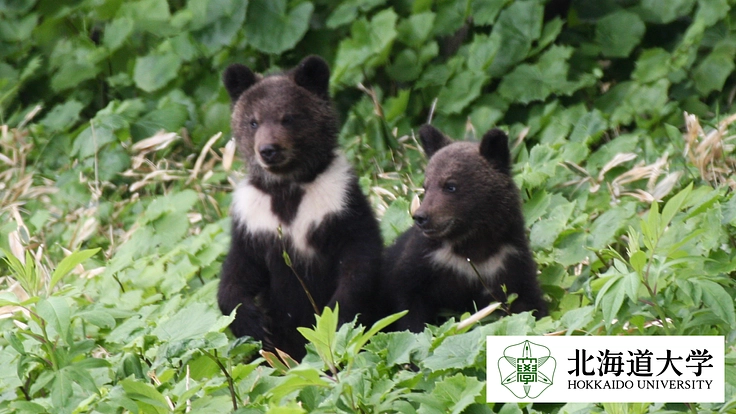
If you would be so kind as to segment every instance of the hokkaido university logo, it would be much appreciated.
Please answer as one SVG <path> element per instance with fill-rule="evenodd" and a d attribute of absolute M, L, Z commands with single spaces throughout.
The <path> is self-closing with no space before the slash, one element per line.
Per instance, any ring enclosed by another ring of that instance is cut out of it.
<path fill-rule="evenodd" d="M 520 343 L 506 347 L 502 356 L 498 361 L 498 365 L 502 384 L 518 398 L 536 398 L 552 384 L 556 367 L 556 361 L 551 355 L 549 348 L 526 340 Z"/>

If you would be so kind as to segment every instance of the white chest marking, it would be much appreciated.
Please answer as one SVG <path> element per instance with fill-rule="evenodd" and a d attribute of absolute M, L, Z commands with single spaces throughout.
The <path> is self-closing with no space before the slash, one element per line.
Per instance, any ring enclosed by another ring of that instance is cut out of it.
<path fill-rule="evenodd" d="M 351 178 L 350 166 L 344 156 L 338 154 L 330 166 L 312 182 L 302 186 L 304 193 L 294 219 L 288 224 L 282 222 L 273 212 L 271 207 L 272 197 L 250 184 L 247 179 L 242 182 L 233 195 L 232 214 L 240 224 L 246 226 L 249 234 L 264 233 L 277 236 L 279 226 L 281 226 L 283 236 L 289 239 L 297 252 L 308 257 L 315 254 L 314 248 L 308 244 L 309 232 L 320 224 L 328 215 L 338 213 L 344 210 L 347 205 L 348 191 Z"/>
<path fill-rule="evenodd" d="M 436 266 L 446 268 L 451 270 L 455 273 L 462 276 L 471 282 L 478 281 L 478 276 L 471 265 L 467 258 L 454 253 L 450 245 L 445 242 L 442 247 L 430 253 L 429 258 L 432 263 Z M 510 246 L 503 246 L 496 254 L 481 262 L 473 263 L 479 274 L 483 277 L 484 281 L 490 282 L 500 270 L 504 269 L 505 261 L 508 256 L 516 253 L 516 249 Z"/>

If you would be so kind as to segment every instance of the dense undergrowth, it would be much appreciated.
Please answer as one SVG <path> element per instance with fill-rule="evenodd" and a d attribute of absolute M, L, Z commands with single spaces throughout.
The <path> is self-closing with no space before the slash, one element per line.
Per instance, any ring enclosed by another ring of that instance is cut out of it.
<path fill-rule="evenodd" d="M 0 0 L 0 243 L 4 257 L 0 273 L 0 412 L 248 412 L 563 413 L 732 412 L 736 407 L 736 313 L 734 309 L 736 258 L 733 101 L 736 90 L 736 11 L 731 0 L 650 0 L 560 1 L 528 1 L 236 0 L 91 0 L 85 1 Z M 309 356 L 300 364 L 258 353 L 258 343 L 231 338 L 215 301 L 218 270 L 228 245 L 230 191 L 245 170 L 229 140 L 229 101 L 218 77 L 227 64 L 240 61 L 263 73 L 290 66 L 311 52 L 324 56 L 332 65 L 331 88 L 343 123 L 340 140 L 376 210 L 387 244 L 411 223 L 408 210 L 420 197 L 424 160 L 413 132 L 427 120 L 456 138 L 475 138 L 494 125 L 506 129 L 513 140 L 514 174 L 524 199 L 524 212 L 551 315 L 539 321 L 526 314 L 490 318 L 469 327 L 452 321 L 416 334 L 337 325 L 333 313 L 325 311 L 310 334 Z M 727 343 L 725 404 L 485 404 L 485 336 L 512 335 L 725 335 Z"/>

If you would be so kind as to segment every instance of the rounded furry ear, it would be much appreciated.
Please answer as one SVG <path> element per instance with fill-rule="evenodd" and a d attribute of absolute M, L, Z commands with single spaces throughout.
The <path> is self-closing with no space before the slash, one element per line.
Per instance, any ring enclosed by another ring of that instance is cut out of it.
<path fill-rule="evenodd" d="M 437 151 L 453 142 L 436 128 L 428 124 L 424 124 L 419 130 L 420 141 L 428 158 L 432 157 Z"/>
<path fill-rule="evenodd" d="M 510 174 L 511 167 L 510 164 L 510 153 L 508 141 L 508 137 L 504 132 L 499 129 L 491 129 L 484 135 L 480 144 L 480 154 L 487 159 L 492 162 L 497 169 L 506 174 Z"/>
<path fill-rule="evenodd" d="M 251 69 L 241 64 L 233 64 L 228 66 L 224 73 L 222 78 L 226 89 L 233 103 L 237 101 L 241 94 L 258 81 L 257 77 L 251 70 Z"/>
<path fill-rule="evenodd" d="M 328 64 L 321 57 L 312 55 L 305 58 L 294 68 L 293 77 L 295 83 L 313 93 L 324 99 L 329 99 L 329 86 L 330 70 Z"/>

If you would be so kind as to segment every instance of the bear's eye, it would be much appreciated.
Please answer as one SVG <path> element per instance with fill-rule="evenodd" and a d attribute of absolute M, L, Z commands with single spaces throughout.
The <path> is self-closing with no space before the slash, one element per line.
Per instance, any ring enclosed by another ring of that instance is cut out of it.
<path fill-rule="evenodd" d="M 255 120 L 251 120 L 249 124 L 252 129 L 257 129 L 258 127 L 258 122 Z"/>
<path fill-rule="evenodd" d="M 456 184 L 448 182 L 448 183 L 445 184 L 443 188 L 445 192 L 452 193 L 456 192 L 457 188 Z"/>

